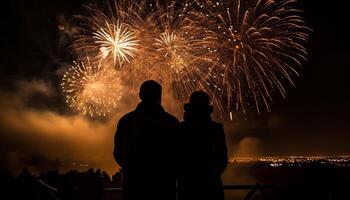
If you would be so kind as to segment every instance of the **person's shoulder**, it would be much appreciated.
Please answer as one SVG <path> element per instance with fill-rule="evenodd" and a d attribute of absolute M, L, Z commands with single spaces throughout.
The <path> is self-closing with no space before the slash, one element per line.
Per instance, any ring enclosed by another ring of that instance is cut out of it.
<path fill-rule="evenodd" d="M 121 117 L 118 123 L 125 123 L 133 119 L 135 115 L 135 111 L 132 111 L 128 113 Z"/>
<path fill-rule="evenodd" d="M 187 125 L 188 123 L 184 121 L 183 121 L 179 122 L 178 128 L 179 127 L 180 129 L 184 129 Z"/>
<path fill-rule="evenodd" d="M 175 123 L 178 123 L 178 119 L 174 116 L 167 112 L 164 112 L 165 117 L 167 121 Z"/>

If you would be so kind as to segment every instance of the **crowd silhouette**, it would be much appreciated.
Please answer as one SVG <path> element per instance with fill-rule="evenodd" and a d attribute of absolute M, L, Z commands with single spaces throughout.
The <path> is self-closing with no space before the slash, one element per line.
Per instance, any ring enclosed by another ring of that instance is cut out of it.
<path fill-rule="evenodd" d="M 348 189 L 350 184 L 350 163 L 348 162 L 343 166 L 325 164 L 324 161 L 305 162 L 303 165 L 290 165 L 286 164 L 279 167 L 272 167 L 268 162 L 250 163 L 231 163 L 225 173 L 226 185 L 228 182 L 238 184 L 252 184 L 252 186 L 257 182 L 265 186 L 272 186 L 262 194 L 264 199 L 273 200 L 278 200 L 282 199 L 287 200 L 308 200 L 312 199 L 333 200 L 338 200 L 349 199 Z M 120 190 L 107 190 L 110 188 L 120 188 L 122 185 L 122 174 L 118 172 L 111 176 L 104 171 L 90 169 L 86 171 L 73 171 L 61 172 L 54 170 L 33 174 L 25 168 L 22 172 L 14 174 L 11 170 L 0 169 L 0 199 L 21 200 L 75 200 L 79 199 L 90 200 L 121 200 L 121 195 Z M 226 199 L 243 199 L 249 190 L 243 192 L 238 194 L 236 190 L 228 190 L 225 194 Z M 248 182 L 242 180 L 242 176 L 250 177 L 255 179 Z M 260 199 L 261 195 L 257 195 L 251 200 L 256 200 Z M 197 193 L 199 197 L 193 199 L 200 199 L 201 193 Z M 200 192 L 207 192 L 204 189 Z"/>
<path fill-rule="evenodd" d="M 112 198 L 101 198 L 104 194 L 101 190 L 104 188 L 121 187 L 122 180 L 120 171 L 110 177 L 105 171 L 89 169 L 88 171 L 82 172 L 74 170 L 65 173 L 61 173 L 57 170 L 54 170 L 46 172 L 42 172 L 38 175 L 32 174 L 25 168 L 21 173 L 15 175 L 8 170 L 0 170 L 0 183 L 1 199 L 11 199 L 18 200 L 16 199 L 29 200 L 59 200 L 57 199 L 72 200 L 82 199 L 86 200 L 109 199 L 117 200 L 121 198 L 114 194 Z"/>

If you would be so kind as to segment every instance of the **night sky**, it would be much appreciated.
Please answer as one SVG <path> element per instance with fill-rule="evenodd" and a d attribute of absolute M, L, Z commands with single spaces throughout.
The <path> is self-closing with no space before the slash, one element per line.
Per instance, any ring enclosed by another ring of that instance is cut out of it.
<path fill-rule="evenodd" d="M 1 165 L 14 166 L 24 159 L 31 160 L 35 159 L 84 160 L 97 164 L 95 166 L 113 169 L 112 155 L 98 157 L 111 152 L 115 122 L 106 123 L 106 128 L 99 122 L 89 122 L 85 119 L 79 119 L 69 112 L 61 97 L 58 85 L 62 66 L 68 65 L 73 59 L 68 52 L 71 39 L 65 31 L 72 31 L 69 25 L 72 21 L 73 15 L 81 12 L 84 1 L 60 0 L 13 0 L 2 2 L 1 21 L 0 98 L 0 145 Z M 273 112 L 257 114 L 237 115 L 233 122 L 224 122 L 231 156 L 277 155 L 350 155 L 349 90 L 350 55 L 349 18 L 346 1 L 321 1 L 299 0 L 298 7 L 304 11 L 303 15 L 308 25 L 313 31 L 307 44 L 309 54 L 308 61 L 303 63 L 303 69 L 299 78 L 295 80 L 296 88 L 289 87 L 286 100 L 278 99 L 271 106 Z M 108 149 L 100 150 L 101 145 L 110 142 Z M 66 128 L 54 130 L 55 124 Z M 58 25 L 65 25 L 64 31 L 59 30 Z M 129 111 L 133 106 L 126 108 L 124 112 Z M 99 151 L 95 156 L 94 150 Z M 46 145 L 44 141 L 50 141 Z"/>

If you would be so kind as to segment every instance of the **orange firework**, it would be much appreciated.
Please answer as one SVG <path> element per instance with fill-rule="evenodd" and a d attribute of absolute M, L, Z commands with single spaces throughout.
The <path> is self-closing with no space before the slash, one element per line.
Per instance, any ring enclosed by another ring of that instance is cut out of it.
<path fill-rule="evenodd" d="M 140 0 L 136 1 L 118 0 L 110 0 L 105 8 L 87 4 L 87 14 L 78 16 L 79 25 L 76 29 L 78 33 L 72 46 L 79 60 L 88 56 L 93 64 L 115 73 L 121 74 L 123 81 L 119 84 L 135 89 L 143 80 L 154 79 L 162 83 L 165 89 L 166 94 L 180 101 L 187 100 L 189 94 L 195 90 L 201 89 L 206 91 L 212 96 L 214 105 L 223 113 L 227 111 L 241 111 L 246 112 L 246 107 L 254 107 L 259 113 L 263 104 L 268 111 L 275 95 L 287 96 L 285 86 L 289 84 L 293 85 L 294 76 L 298 76 L 298 70 L 301 65 L 302 61 L 306 60 L 307 52 L 303 45 L 308 38 L 309 29 L 305 25 L 299 10 L 295 9 L 295 0 L 220 0 L 174 1 Z"/>
<path fill-rule="evenodd" d="M 211 23 L 208 23 L 208 28 L 216 32 L 218 54 L 220 57 L 220 61 L 212 73 L 220 77 L 221 86 L 225 92 L 221 95 L 222 103 L 226 105 L 229 110 L 233 109 L 245 111 L 245 107 L 252 105 L 260 112 L 260 104 L 264 105 L 267 110 L 270 110 L 270 104 L 274 95 L 279 93 L 282 97 L 286 96 L 285 84 L 289 83 L 293 86 L 293 76 L 299 76 L 298 69 L 306 58 L 307 52 L 303 45 L 308 38 L 308 33 L 309 29 L 305 26 L 305 22 L 300 15 L 301 11 L 294 8 L 297 0 L 238 0 L 222 1 L 202 1 L 202 6 Z"/>
<path fill-rule="evenodd" d="M 93 5 L 86 6 L 87 10 L 87 14 L 78 16 L 79 23 L 78 32 L 76 39 L 73 45 L 73 49 L 78 55 L 89 56 L 93 61 L 101 64 L 106 67 L 121 66 L 126 67 L 117 67 L 123 75 L 124 73 L 129 78 L 125 82 L 132 83 L 137 87 L 143 80 L 150 79 L 154 79 L 162 83 L 166 91 L 166 95 L 173 96 L 179 100 L 183 100 L 187 99 L 189 93 L 197 89 L 205 89 L 209 80 L 206 75 L 208 68 L 216 58 L 214 47 L 215 46 L 213 34 L 204 27 L 200 25 L 202 16 L 194 10 L 191 3 L 178 3 L 174 1 L 159 3 L 161 2 L 150 3 L 147 1 L 109 1 L 105 10 Z"/>

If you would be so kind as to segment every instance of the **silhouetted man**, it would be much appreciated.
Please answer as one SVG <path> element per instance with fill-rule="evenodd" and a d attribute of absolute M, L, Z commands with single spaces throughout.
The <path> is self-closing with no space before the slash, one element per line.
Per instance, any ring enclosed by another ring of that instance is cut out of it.
<path fill-rule="evenodd" d="M 151 80 L 143 83 L 140 89 L 139 96 L 141 100 L 136 109 L 121 118 L 117 126 L 117 130 L 115 138 L 115 142 L 114 157 L 122 169 L 123 177 L 123 191 L 122 196 L 124 200 L 141 200 L 145 199 L 160 200 L 171 200 L 175 199 L 175 175 L 173 167 L 173 141 L 174 133 L 178 125 L 178 121 L 175 117 L 164 111 L 161 105 L 161 86 L 156 82 Z"/>
<path fill-rule="evenodd" d="M 221 175 L 225 169 L 228 163 L 226 142 L 225 141 L 225 134 L 223 129 L 223 125 L 212 121 L 211 114 L 213 112 L 213 108 L 210 104 L 210 98 L 204 91 L 198 91 L 191 94 L 189 103 L 185 104 L 184 122 L 180 122 L 179 133 L 177 143 L 178 182 L 179 188 L 179 200 L 224 200 L 224 194 L 222 186 Z"/>

